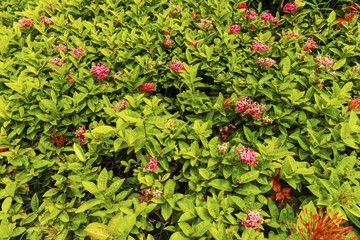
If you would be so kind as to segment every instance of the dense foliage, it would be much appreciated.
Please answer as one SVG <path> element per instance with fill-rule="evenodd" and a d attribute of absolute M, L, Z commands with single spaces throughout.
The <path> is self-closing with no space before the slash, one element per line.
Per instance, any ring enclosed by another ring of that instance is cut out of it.
<path fill-rule="evenodd" d="M 357 61 L 360 55 L 360 36 L 357 3 L 342 1 L 304 1 L 261 4 L 261 1 L 241 2 L 222 0 L 193 1 L 121 0 L 17 1 L 1 1 L 0 32 L 0 198 L 2 202 L 0 214 L 0 239 L 198 239 L 351 239 L 358 239 L 360 224 L 360 172 L 359 168 L 360 136 L 360 66 Z"/>

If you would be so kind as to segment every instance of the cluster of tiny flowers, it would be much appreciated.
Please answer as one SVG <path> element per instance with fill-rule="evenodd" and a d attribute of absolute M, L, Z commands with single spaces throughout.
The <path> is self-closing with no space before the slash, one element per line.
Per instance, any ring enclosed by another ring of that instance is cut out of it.
<path fill-rule="evenodd" d="M 262 118 L 262 120 L 265 124 L 266 123 L 272 124 L 273 123 L 273 119 L 272 119 L 268 116 L 266 116 Z"/>
<path fill-rule="evenodd" d="M 213 28 L 212 20 L 201 19 L 199 25 L 198 23 L 198 28 L 201 29 L 209 29 Z"/>
<path fill-rule="evenodd" d="M 359 7 L 358 6 L 356 3 L 352 3 L 347 6 L 346 12 L 344 16 L 344 18 L 339 17 L 337 18 L 338 24 L 337 22 L 336 27 L 340 28 L 343 24 L 348 22 L 352 22 L 352 21 L 357 15 L 357 11 Z"/>
<path fill-rule="evenodd" d="M 353 98 L 349 100 L 348 103 L 348 109 L 349 111 L 354 110 L 360 110 L 360 98 Z"/>
<path fill-rule="evenodd" d="M 163 43 L 164 47 L 167 47 L 171 45 L 172 44 L 172 40 L 171 40 L 170 36 L 166 36 L 166 38 L 164 42 Z"/>
<path fill-rule="evenodd" d="M 174 15 L 179 13 L 183 11 L 183 10 L 182 6 L 178 5 L 172 4 L 171 9 L 172 7 L 172 12 L 170 13 L 174 14 Z"/>
<path fill-rule="evenodd" d="M 66 52 L 67 50 L 67 46 L 63 44 L 59 44 L 59 45 L 53 47 L 55 51 L 60 52 Z"/>
<path fill-rule="evenodd" d="M 269 47 L 270 46 L 268 46 L 261 41 L 256 41 L 249 47 L 253 50 L 257 51 L 261 51 L 265 52 L 268 51 Z"/>
<path fill-rule="evenodd" d="M 145 165 L 147 166 L 145 166 L 147 171 L 149 172 L 153 172 L 157 169 L 158 165 L 159 162 L 157 158 L 150 156 L 148 159 L 149 162 Z"/>
<path fill-rule="evenodd" d="M 251 9 L 247 9 L 245 13 L 244 17 L 251 20 L 255 19 L 258 15 L 255 11 Z"/>
<path fill-rule="evenodd" d="M 280 22 L 279 19 L 276 19 L 278 18 L 271 15 L 273 14 L 265 12 L 261 15 L 261 19 L 264 21 L 268 21 L 272 23 L 278 23 Z"/>
<path fill-rule="evenodd" d="M 30 27 L 34 25 L 34 23 L 29 19 L 24 17 L 19 20 L 18 21 L 19 27 L 21 28 Z"/>
<path fill-rule="evenodd" d="M 258 229 L 259 228 L 259 224 L 261 224 L 264 220 L 265 219 L 261 218 L 260 214 L 261 208 L 260 210 L 256 211 L 247 210 L 247 217 L 244 218 L 241 222 L 241 224 L 247 227 L 252 227 L 250 228 Z"/>
<path fill-rule="evenodd" d="M 360 66 L 354 66 L 354 69 L 357 74 L 360 74 Z"/>
<path fill-rule="evenodd" d="M 241 28 L 240 29 L 240 25 L 236 24 L 232 24 L 230 27 L 230 32 L 229 30 L 230 34 L 233 34 L 237 32 L 240 32 Z"/>
<path fill-rule="evenodd" d="M 247 2 L 242 2 L 237 5 L 237 9 L 247 9 Z"/>
<path fill-rule="evenodd" d="M 308 51 L 314 48 L 315 48 L 316 43 L 317 42 L 312 39 L 313 38 L 308 38 L 305 44 L 305 47 L 303 49 L 304 51 Z"/>
<path fill-rule="evenodd" d="M 334 60 L 333 59 L 329 57 L 324 57 L 318 56 L 314 59 L 317 63 L 318 61 L 321 65 L 322 66 L 327 66 L 328 69 L 331 69 L 334 62 Z"/>
<path fill-rule="evenodd" d="M 248 148 L 244 146 L 240 146 L 242 147 L 236 147 L 235 149 L 235 153 L 239 154 L 238 160 L 242 161 L 242 162 L 250 164 L 252 166 L 256 165 L 257 161 L 256 157 L 255 152 L 252 148 Z"/>
<path fill-rule="evenodd" d="M 66 79 L 68 81 L 73 84 L 77 83 L 76 82 L 71 76 L 67 76 Z"/>
<path fill-rule="evenodd" d="M 95 65 L 97 66 L 92 66 L 90 72 L 95 75 L 97 75 L 97 79 L 100 80 L 104 79 L 110 71 L 105 63 L 101 62 L 100 62 Z"/>
<path fill-rule="evenodd" d="M 45 23 L 47 25 L 53 25 L 54 23 L 51 18 L 48 18 L 43 15 L 41 15 L 40 18 L 40 22 Z"/>
<path fill-rule="evenodd" d="M 189 16 L 191 19 L 196 19 L 197 17 L 197 13 L 195 12 L 191 12 Z"/>
<path fill-rule="evenodd" d="M 73 47 L 71 50 L 72 53 L 78 58 L 79 58 L 84 54 L 86 53 L 86 50 L 80 46 L 79 46 L 76 48 Z"/>
<path fill-rule="evenodd" d="M 61 58 L 55 57 L 53 57 L 49 59 L 48 62 L 55 65 L 60 66 L 62 66 L 64 62 L 65 61 Z"/>
<path fill-rule="evenodd" d="M 228 143 L 224 142 L 224 143 L 217 145 L 217 150 L 221 152 L 223 152 L 227 151 L 228 147 Z"/>
<path fill-rule="evenodd" d="M 172 119 L 167 119 L 165 122 L 165 124 L 164 128 L 167 129 L 173 129 L 175 126 L 175 121 Z"/>
<path fill-rule="evenodd" d="M 138 199 L 139 203 L 148 202 L 149 202 L 151 198 L 156 197 L 160 197 L 162 195 L 162 191 L 158 190 L 155 186 L 153 188 L 149 187 L 145 189 L 140 189 L 139 192 L 144 196 L 139 197 Z"/>
<path fill-rule="evenodd" d="M 141 92 L 152 92 L 154 90 L 155 86 L 155 84 L 153 83 L 145 83 L 141 85 L 140 84 L 139 88 Z"/>
<path fill-rule="evenodd" d="M 124 109 L 125 107 L 128 103 L 129 102 L 125 99 L 123 99 L 121 100 L 115 104 L 113 110 L 115 111 Z"/>
<path fill-rule="evenodd" d="M 259 61 L 257 62 L 266 67 L 268 67 L 273 66 L 275 62 L 272 58 L 265 58 L 259 57 L 257 60 Z"/>
<path fill-rule="evenodd" d="M 298 4 L 295 2 L 291 3 L 284 4 L 286 5 L 283 7 L 283 11 L 286 12 L 291 12 L 296 11 L 297 7 Z"/>
<path fill-rule="evenodd" d="M 286 38 L 293 38 L 298 39 L 300 37 L 298 33 L 294 30 L 289 30 L 285 32 Z"/>
<path fill-rule="evenodd" d="M 168 66 L 169 68 L 176 71 L 185 70 L 185 68 L 182 62 L 178 60 L 174 60 L 170 61 L 170 62 Z"/>
<path fill-rule="evenodd" d="M 263 112 L 264 111 L 266 110 L 266 105 L 262 104 L 260 105 L 259 103 L 255 102 L 251 99 L 246 96 L 241 96 L 240 99 L 238 99 L 236 103 L 235 110 L 236 112 L 240 112 L 242 117 L 246 115 L 244 114 L 248 114 L 250 115 L 255 119 L 260 119 Z"/>
<path fill-rule="evenodd" d="M 75 132 L 75 136 L 77 137 L 77 141 L 81 144 L 83 144 L 87 141 L 87 137 L 84 136 L 85 131 L 86 127 L 83 123 L 82 126 L 78 128 Z"/>

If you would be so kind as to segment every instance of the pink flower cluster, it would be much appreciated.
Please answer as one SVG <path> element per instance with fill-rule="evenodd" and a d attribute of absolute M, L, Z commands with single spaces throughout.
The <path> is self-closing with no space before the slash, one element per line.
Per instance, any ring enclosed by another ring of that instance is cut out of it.
<path fill-rule="evenodd" d="M 335 61 L 331 58 L 327 56 L 328 57 L 324 57 L 318 56 L 316 57 L 315 57 L 314 61 L 315 59 L 315 61 L 320 63 L 321 67 L 326 66 L 327 66 L 328 69 L 331 69 L 334 62 Z"/>
<path fill-rule="evenodd" d="M 41 22 L 47 25 L 53 25 L 54 23 L 51 18 L 48 18 L 43 15 L 41 15 L 40 18 L 40 22 Z"/>
<path fill-rule="evenodd" d="M 30 19 L 24 17 L 22 18 L 19 20 L 18 19 L 18 23 L 20 27 L 21 28 L 30 27 L 34 25 L 34 21 L 33 23 Z"/>
<path fill-rule="evenodd" d="M 167 47 L 171 45 L 172 44 L 172 40 L 171 40 L 170 36 L 166 36 L 166 38 L 164 42 L 163 43 L 164 47 Z"/>
<path fill-rule="evenodd" d="M 60 52 L 66 52 L 67 50 L 67 46 L 63 44 L 59 44 L 59 45 L 53 47 L 55 51 Z"/>
<path fill-rule="evenodd" d="M 255 11 L 251 9 L 247 9 L 245 13 L 244 17 L 251 20 L 255 19 L 258 15 Z"/>
<path fill-rule="evenodd" d="M 78 58 L 79 58 L 84 54 L 86 53 L 86 50 L 80 46 L 79 46 L 76 48 L 73 47 L 71 50 L 72 53 Z"/>
<path fill-rule="evenodd" d="M 269 46 L 267 46 L 267 45 L 262 42 L 264 41 L 256 41 L 249 47 L 253 50 L 257 51 L 261 51 L 266 52 L 267 50 L 268 52 Z"/>
<path fill-rule="evenodd" d="M 148 159 L 149 162 L 146 165 L 146 170 L 149 172 L 153 172 L 158 168 L 158 164 L 159 162 L 157 158 L 155 157 L 150 156 Z"/>
<path fill-rule="evenodd" d="M 82 126 L 78 128 L 75 132 L 75 136 L 77 137 L 77 141 L 81 144 L 84 144 L 87 140 L 88 138 L 84 136 L 85 131 L 86 127 L 83 123 Z"/>
<path fill-rule="evenodd" d="M 228 143 L 224 142 L 224 143 L 217 145 L 217 150 L 221 152 L 223 152 L 227 151 L 228 147 Z"/>
<path fill-rule="evenodd" d="M 244 218 L 241 222 L 241 224 L 247 227 L 252 227 L 250 228 L 258 229 L 258 225 L 262 223 L 264 220 L 265 219 L 261 218 L 260 213 L 261 209 L 257 211 L 253 211 L 249 210 L 247 212 L 247 217 Z"/>
<path fill-rule="evenodd" d="M 360 109 L 360 98 L 353 98 L 349 100 L 348 103 L 348 110 L 350 111 L 355 110 L 359 111 Z"/>
<path fill-rule="evenodd" d="M 129 102 L 125 99 L 123 99 L 121 100 L 115 104 L 113 109 L 116 113 L 117 110 L 121 110 L 125 108 L 125 107 L 128 103 Z"/>
<path fill-rule="evenodd" d="M 237 100 L 236 104 L 235 109 L 236 112 L 240 112 L 242 117 L 246 115 L 244 114 L 248 114 L 250 115 L 255 119 L 260 119 L 263 112 L 264 111 L 266 110 L 266 105 L 262 104 L 261 106 L 258 102 L 254 102 L 253 100 L 246 96 L 242 96 Z"/>
<path fill-rule="evenodd" d="M 298 4 L 295 2 L 291 3 L 286 3 L 284 7 L 283 6 L 283 11 L 286 12 L 291 12 L 296 11 L 297 7 Z"/>
<path fill-rule="evenodd" d="M 269 67 L 274 65 L 275 61 L 271 58 L 264 58 L 260 57 L 256 60 L 258 60 L 258 63 L 266 67 Z"/>
<path fill-rule="evenodd" d="M 233 34 L 237 32 L 240 32 L 241 28 L 240 29 L 240 25 L 236 24 L 232 24 L 230 27 L 230 32 L 229 30 L 230 34 Z"/>
<path fill-rule="evenodd" d="M 49 59 L 48 62 L 55 65 L 60 66 L 62 66 L 64 62 L 64 59 L 55 57 L 53 57 Z"/>
<path fill-rule="evenodd" d="M 247 2 L 242 2 L 237 5 L 237 9 L 247 9 Z"/>
<path fill-rule="evenodd" d="M 308 51 L 314 48 L 315 48 L 316 43 L 317 42 L 312 39 L 313 38 L 308 38 L 305 44 L 305 47 L 303 49 L 304 51 Z"/>
<path fill-rule="evenodd" d="M 90 72 L 95 75 L 97 75 L 97 79 L 100 80 L 104 79 L 110 71 L 106 64 L 102 62 L 100 62 L 95 65 L 97 66 L 92 66 Z"/>
<path fill-rule="evenodd" d="M 248 148 L 244 146 L 240 146 L 242 147 L 236 147 L 235 149 L 235 153 L 239 154 L 238 160 L 242 161 L 242 162 L 250 164 L 252 166 L 256 165 L 257 161 L 256 157 L 255 152 L 252 148 Z"/>
<path fill-rule="evenodd" d="M 213 28 L 212 20 L 201 19 L 199 25 L 198 23 L 198 28 L 201 29 L 209 29 Z"/>
<path fill-rule="evenodd" d="M 141 85 L 140 84 L 139 88 L 141 92 L 152 92 L 154 90 L 155 86 L 155 84 L 153 83 L 145 83 Z"/>
<path fill-rule="evenodd" d="M 178 60 L 174 60 L 170 61 L 170 62 L 168 66 L 169 68 L 176 71 L 185 70 L 185 68 L 182 62 Z"/>
<path fill-rule="evenodd" d="M 279 24 L 280 22 L 278 18 L 271 15 L 273 14 L 265 12 L 261 15 L 261 19 L 264 21 L 267 21 L 272 23 L 276 23 Z"/>
<path fill-rule="evenodd" d="M 293 38 L 298 39 L 300 37 L 298 33 L 294 30 L 289 30 L 285 32 L 287 38 Z"/>
<path fill-rule="evenodd" d="M 160 197 L 162 195 L 162 191 L 158 190 L 155 186 L 151 187 L 153 188 L 149 187 L 145 189 L 140 189 L 139 191 L 142 196 L 138 198 L 139 203 L 147 202 L 147 203 L 149 202 L 151 198 L 156 197 Z"/>

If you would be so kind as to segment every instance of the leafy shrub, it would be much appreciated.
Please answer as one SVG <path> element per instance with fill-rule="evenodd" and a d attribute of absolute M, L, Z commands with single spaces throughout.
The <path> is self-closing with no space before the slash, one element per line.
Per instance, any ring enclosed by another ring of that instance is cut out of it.
<path fill-rule="evenodd" d="M 349 239 L 356 239 L 360 225 L 359 157 L 360 129 L 358 96 L 360 87 L 358 58 L 360 33 L 356 5 L 345 5 L 331 11 L 314 11 L 310 2 L 300 1 L 284 10 L 285 4 L 280 5 L 272 16 L 260 3 L 250 9 L 238 8 L 239 2 L 218 0 L 208 1 L 181 1 L 170 3 L 159 1 L 77 1 L 51 2 L 43 0 L 21 5 L 9 4 L 13 12 L 11 24 L 2 22 L 0 34 L 0 68 L 1 176 L 0 198 L 2 202 L 1 211 L 0 238 L 55 239 L 232 239 L 284 239 L 288 236 L 301 239 L 304 227 L 296 217 L 307 215 L 300 211 L 306 205 L 314 215 L 318 207 L 337 214 L 335 218 L 348 220 L 343 229 Z"/>

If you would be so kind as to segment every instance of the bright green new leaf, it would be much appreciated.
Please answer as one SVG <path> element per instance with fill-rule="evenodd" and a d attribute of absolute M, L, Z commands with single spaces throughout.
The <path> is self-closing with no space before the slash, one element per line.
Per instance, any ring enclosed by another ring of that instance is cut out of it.
<path fill-rule="evenodd" d="M 73 147 L 76 157 L 81 161 L 84 162 L 86 161 L 85 155 L 82 148 L 79 144 L 75 143 L 74 142 Z"/>
<path fill-rule="evenodd" d="M 84 230 L 85 235 L 86 234 L 93 239 L 100 240 L 106 240 L 111 239 L 112 234 L 108 226 L 105 225 L 101 223 L 97 223 L 96 222 L 88 224 Z"/>
<path fill-rule="evenodd" d="M 97 181 L 97 187 L 99 191 L 105 191 L 107 187 L 108 175 L 108 173 L 105 167 L 100 173 L 98 176 Z"/>

